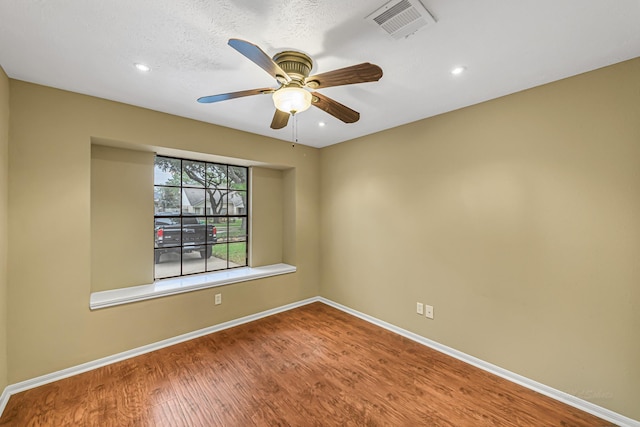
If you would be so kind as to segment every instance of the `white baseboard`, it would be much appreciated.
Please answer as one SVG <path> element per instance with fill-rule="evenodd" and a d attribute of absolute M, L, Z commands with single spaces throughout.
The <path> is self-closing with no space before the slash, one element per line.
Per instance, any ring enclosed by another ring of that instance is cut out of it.
<path fill-rule="evenodd" d="M 7 386 L 0 396 L 0 417 L 3 412 L 10 397 L 14 394 L 62 379 L 163 348 L 226 329 L 309 304 L 315 302 L 321 302 L 335 308 L 395 333 L 481 369 L 581 410 L 613 423 L 621 427 L 640 427 L 640 422 L 535 381 L 429 339 L 322 297 L 314 297 L 240 318 L 178 336 L 72 367 Z"/>

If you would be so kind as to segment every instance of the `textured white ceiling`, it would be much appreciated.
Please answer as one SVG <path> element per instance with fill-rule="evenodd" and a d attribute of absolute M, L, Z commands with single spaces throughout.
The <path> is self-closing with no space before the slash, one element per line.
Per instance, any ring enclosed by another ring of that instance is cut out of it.
<path fill-rule="evenodd" d="M 364 18 L 387 0 L 268 0 L 1 0 L 0 5 L 0 64 L 11 78 L 87 94 L 289 141 L 293 138 L 292 120 L 284 130 L 269 129 L 274 110 L 270 95 L 241 98 L 213 104 L 200 104 L 195 101 L 200 96 L 278 85 L 268 74 L 226 44 L 229 38 L 242 38 L 260 46 L 270 56 L 287 48 L 308 53 L 315 61 L 313 72 L 324 72 L 363 62 L 376 63 L 385 73 L 379 82 L 328 88 L 320 92 L 360 112 L 360 122 L 346 125 L 315 107 L 297 116 L 299 143 L 317 147 L 330 145 L 640 56 L 640 0 L 422 0 L 438 22 L 405 39 L 396 40 Z M 133 68 L 135 61 L 150 65 L 153 71 L 145 75 Z M 456 78 L 449 73 L 453 65 L 466 65 L 467 72 Z"/>

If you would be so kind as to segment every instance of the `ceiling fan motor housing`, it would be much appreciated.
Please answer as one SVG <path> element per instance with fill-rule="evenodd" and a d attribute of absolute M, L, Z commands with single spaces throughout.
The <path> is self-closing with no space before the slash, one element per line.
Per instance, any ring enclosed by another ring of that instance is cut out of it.
<path fill-rule="evenodd" d="M 313 66 L 313 63 L 310 57 L 300 52 L 292 51 L 285 51 L 274 55 L 273 60 L 284 71 L 288 74 L 290 78 L 300 86 L 304 86 L 304 80 L 308 77 Z"/>

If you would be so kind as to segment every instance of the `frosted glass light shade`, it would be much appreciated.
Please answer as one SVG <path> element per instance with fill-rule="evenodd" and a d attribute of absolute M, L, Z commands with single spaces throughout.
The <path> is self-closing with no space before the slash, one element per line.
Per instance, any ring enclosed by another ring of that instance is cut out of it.
<path fill-rule="evenodd" d="M 279 110 L 288 113 L 295 114 L 306 110 L 310 107 L 312 100 L 312 96 L 310 92 L 304 89 L 296 87 L 289 87 L 280 89 L 274 92 L 272 96 L 275 107 Z"/>

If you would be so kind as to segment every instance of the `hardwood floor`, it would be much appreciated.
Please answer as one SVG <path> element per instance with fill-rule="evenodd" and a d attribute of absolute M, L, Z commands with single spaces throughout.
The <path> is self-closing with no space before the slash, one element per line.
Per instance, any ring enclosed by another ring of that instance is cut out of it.
<path fill-rule="evenodd" d="M 0 425 L 25 426 L 356 426 L 606 426 L 607 422 L 478 369 L 321 303 L 315 303 L 114 364 L 17 394 L 11 397 L 0 420 Z"/>

